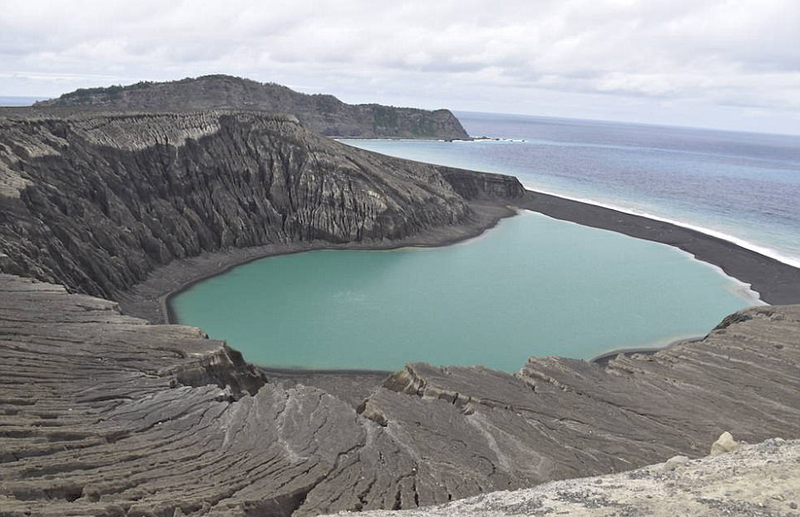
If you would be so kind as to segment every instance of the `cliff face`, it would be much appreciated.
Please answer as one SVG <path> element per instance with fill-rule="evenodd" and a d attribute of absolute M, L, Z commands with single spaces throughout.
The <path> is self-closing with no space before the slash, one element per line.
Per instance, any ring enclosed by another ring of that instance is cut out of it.
<path fill-rule="evenodd" d="M 430 111 L 410 108 L 399 108 L 375 104 L 349 105 L 330 95 L 309 95 L 296 92 L 284 86 L 221 75 L 163 83 L 139 83 L 131 86 L 85 89 L 66 94 L 56 99 L 40 102 L 37 106 L 84 107 L 145 111 L 229 109 L 260 110 L 274 113 L 295 115 L 307 128 L 328 136 L 374 138 L 378 137 L 395 138 L 463 139 L 470 138 L 457 119 L 449 110 Z"/>
<path fill-rule="evenodd" d="M 682 516 L 703 517 L 795 517 L 800 503 L 800 440 L 791 441 L 776 438 L 752 445 L 744 445 L 735 451 L 724 455 L 689 461 L 686 457 L 677 456 L 670 461 L 625 473 L 546 483 L 534 488 L 515 491 L 501 491 L 470 498 L 440 506 L 417 510 L 363 512 L 359 517 L 496 517 L 525 515 L 531 517 L 562 515 L 573 517 L 667 517 Z M 341 512 L 340 516 L 353 515 Z"/>
<path fill-rule="evenodd" d="M 402 238 L 430 227 L 443 227 L 468 221 L 473 214 L 458 188 L 468 197 L 520 196 L 524 190 L 514 177 L 488 175 L 486 191 L 477 190 L 466 171 L 464 183 L 459 182 L 459 171 L 385 157 L 346 146 L 306 130 L 292 117 L 267 115 L 262 113 L 221 111 L 178 114 L 99 114 L 68 117 L 0 118 L 0 271 L 61 283 L 73 290 L 108 297 L 141 281 L 154 267 L 206 251 L 296 241 L 356 242 Z"/>
<path fill-rule="evenodd" d="M 484 492 L 525 487 L 552 480 L 630 470 L 678 455 L 705 456 L 722 430 L 729 430 L 739 439 L 754 443 L 773 436 L 797 437 L 800 414 L 800 306 L 755 308 L 740 312 L 699 343 L 683 344 L 649 356 L 621 356 L 605 367 L 576 360 L 532 358 L 517 376 L 479 368 L 437 368 L 418 363 L 392 376 L 357 407 L 332 391 L 300 384 L 291 387 L 262 377 L 219 341 L 208 340 L 196 329 L 172 325 L 152 325 L 120 314 L 114 302 L 68 293 L 61 287 L 0 274 L 0 515 L 97 516 L 199 516 L 312 515 L 342 510 L 399 509 L 442 503 Z"/>

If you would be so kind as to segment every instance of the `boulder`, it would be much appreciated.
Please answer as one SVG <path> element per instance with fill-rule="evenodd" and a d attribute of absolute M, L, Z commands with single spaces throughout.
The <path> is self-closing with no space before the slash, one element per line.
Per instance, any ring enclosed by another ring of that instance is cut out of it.
<path fill-rule="evenodd" d="M 712 456 L 734 451 L 738 448 L 739 444 L 735 441 L 730 433 L 726 431 L 722 433 L 718 439 L 712 445 L 710 452 Z"/>

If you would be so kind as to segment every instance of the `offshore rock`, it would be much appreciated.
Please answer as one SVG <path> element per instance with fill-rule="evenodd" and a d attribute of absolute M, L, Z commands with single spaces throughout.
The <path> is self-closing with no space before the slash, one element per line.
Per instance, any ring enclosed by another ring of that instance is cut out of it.
<path fill-rule="evenodd" d="M 160 114 L 76 114 L 69 116 L 40 111 L 16 111 L 0 119 L 0 271 L 66 285 L 71 290 L 110 298 L 145 279 L 157 266 L 210 251 L 278 243 L 317 241 L 336 243 L 395 241 L 431 228 L 444 228 L 469 222 L 475 216 L 466 200 L 492 198 L 511 199 L 522 196 L 525 190 L 515 178 L 499 175 L 484 175 L 392 158 L 356 149 L 307 131 L 293 116 L 276 116 L 258 112 L 221 111 Z"/>
<path fill-rule="evenodd" d="M 163 83 L 143 82 L 124 87 L 116 86 L 101 88 L 81 89 L 52 100 L 39 102 L 36 106 L 81 107 L 143 111 L 157 111 L 227 109 L 260 110 L 274 113 L 295 115 L 307 128 L 327 136 L 376 138 L 469 139 L 468 135 L 456 117 L 448 110 L 431 111 L 409 108 L 400 108 L 375 104 L 349 105 L 330 95 L 307 95 L 273 83 L 260 83 L 251 80 L 222 75 L 212 75 L 197 78 Z"/>
<path fill-rule="evenodd" d="M 312 515 L 348 510 L 399 509 L 438 504 L 491 491 L 517 489 L 554 480 L 627 471 L 680 455 L 703 457 L 722 428 L 753 444 L 775 435 L 794 439 L 800 432 L 800 306 L 762 307 L 742 311 L 702 341 L 678 345 L 651 355 L 620 355 L 606 366 L 559 358 L 532 358 L 516 376 L 481 368 L 439 368 L 416 363 L 392 376 L 357 406 L 327 390 L 309 386 L 268 381 L 220 341 L 209 340 L 197 329 L 172 325 L 153 325 L 121 314 L 114 302 L 66 292 L 62 287 L 0 274 L 0 506 L 0 516 L 173 515 L 211 516 Z M 765 443 L 759 453 L 780 450 L 784 441 Z M 665 475 L 685 476 L 690 469 L 684 466 Z M 735 454 L 714 457 L 722 463 Z"/>

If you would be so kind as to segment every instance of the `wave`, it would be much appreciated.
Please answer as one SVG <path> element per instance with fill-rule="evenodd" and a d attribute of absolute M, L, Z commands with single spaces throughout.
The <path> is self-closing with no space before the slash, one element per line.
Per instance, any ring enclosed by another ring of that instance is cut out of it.
<path fill-rule="evenodd" d="M 484 136 L 482 137 L 474 137 L 470 140 L 459 140 L 453 142 L 463 142 L 468 143 L 483 142 L 481 143 L 490 142 L 503 142 L 522 143 L 526 143 L 527 140 L 519 138 L 515 139 L 515 138 L 489 137 Z"/>
<path fill-rule="evenodd" d="M 575 201 L 602 207 L 625 213 L 663 222 L 689 229 L 723 240 L 773 259 L 777 261 L 793 267 L 800 268 L 800 259 L 786 255 L 777 250 L 745 240 L 739 237 L 706 227 L 657 215 L 641 210 L 607 203 L 588 198 L 584 198 L 558 192 L 542 189 L 537 186 L 521 181 L 526 189 Z"/>

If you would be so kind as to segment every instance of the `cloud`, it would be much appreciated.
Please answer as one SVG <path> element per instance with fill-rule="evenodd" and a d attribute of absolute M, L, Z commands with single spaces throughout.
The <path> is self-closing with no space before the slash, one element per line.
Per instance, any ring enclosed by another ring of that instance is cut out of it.
<path fill-rule="evenodd" d="M 340 0 L 333 2 L 298 0 L 292 2 L 228 0 L 224 2 L 102 1 L 30 1 L 7 4 L 0 13 L 0 70 L 2 95 L 54 95 L 76 87 L 180 78 L 208 73 L 231 73 L 317 91 L 331 92 L 360 101 L 378 100 L 382 95 L 397 95 L 421 106 L 429 103 L 422 95 L 448 92 L 449 106 L 476 105 L 475 95 L 505 91 L 496 111 L 527 105 L 527 96 L 559 91 L 566 104 L 585 104 L 597 96 L 684 103 L 709 107 L 751 106 L 776 113 L 798 110 L 800 55 L 800 1 L 787 0 L 557 0 L 488 2 L 471 0 L 393 1 Z"/>

